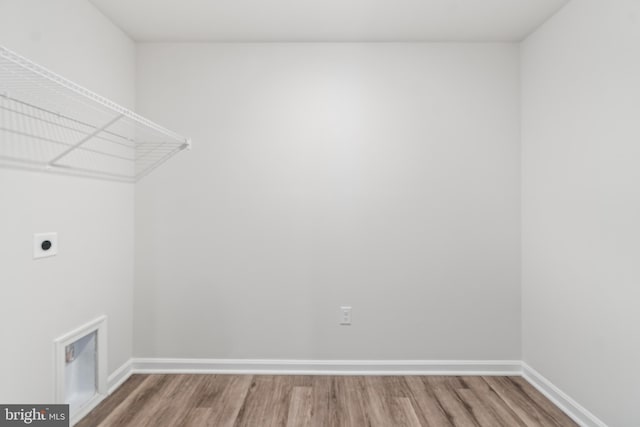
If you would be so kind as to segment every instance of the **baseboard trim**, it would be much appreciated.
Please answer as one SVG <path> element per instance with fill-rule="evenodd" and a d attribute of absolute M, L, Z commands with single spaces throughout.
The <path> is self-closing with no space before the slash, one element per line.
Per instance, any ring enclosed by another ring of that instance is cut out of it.
<path fill-rule="evenodd" d="M 522 363 L 522 377 L 526 380 L 552 402 L 582 427 L 607 427 L 607 425 L 556 386 L 550 381 L 523 361 Z"/>
<path fill-rule="evenodd" d="M 431 375 L 484 375 L 517 376 L 521 374 L 521 362 L 516 360 L 503 360 L 499 361 L 487 360 L 440 361 L 436 360 L 283 360 L 261 359 L 197 359 L 163 358 L 135 358 L 133 362 L 133 373 L 187 373 L 277 375 Z"/>
<path fill-rule="evenodd" d="M 109 375 L 108 380 L 108 393 L 111 394 L 125 382 L 133 373 L 133 359 L 129 359 L 122 365 L 111 374 Z"/>

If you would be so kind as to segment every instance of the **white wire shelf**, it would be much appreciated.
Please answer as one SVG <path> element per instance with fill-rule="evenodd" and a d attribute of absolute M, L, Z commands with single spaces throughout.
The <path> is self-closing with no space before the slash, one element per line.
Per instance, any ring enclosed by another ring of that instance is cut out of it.
<path fill-rule="evenodd" d="M 134 182 L 146 175 L 177 153 L 191 147 L 191 141 L 143 117 L 36 64 L 0 45 L 0 166 L 40 170 L 128 182 Z"/>

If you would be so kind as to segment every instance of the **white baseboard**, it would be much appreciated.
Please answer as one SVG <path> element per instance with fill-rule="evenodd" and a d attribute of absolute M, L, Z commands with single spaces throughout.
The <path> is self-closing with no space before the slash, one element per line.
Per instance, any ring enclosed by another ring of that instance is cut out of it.
<path fill-rule="evenodd" d="M 297 374 L 302 375 L 488 375 L 515 376 L 521 374 L 521 362 L 515 360 L 493 361 L 475 361 L 469 360 L 457 361 L 407 360 L 284 360 L 258 359 L 203 359 L 137 358 L 133 361 L 133 372 L 138 373 L 187 373 L 277 375 Z"/>
<path fill-rule="evenodd" d="M 132 359 L 130 359 L 108 376 L 108 393 L 110 394 L 114 392 L 118 388 L 133 374 L 133 363 Z"/>
<path fill-rule="evenodd" d="M 607 425 L 586 409 L 531 367 L 522 361 L 522 375 L 527 381 L 544 395 L 577 423 L 583 427 L 607 427 Z"/>

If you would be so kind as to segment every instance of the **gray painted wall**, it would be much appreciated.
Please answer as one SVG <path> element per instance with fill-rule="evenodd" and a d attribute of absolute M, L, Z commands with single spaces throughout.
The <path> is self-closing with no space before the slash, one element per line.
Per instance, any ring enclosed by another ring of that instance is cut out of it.
<path fill-rule="evenodd" d="M 113 372 L 132 356 L 134 232 L 134 189 L 132 185 L 65 176 L 0 169 L 0 286 L 2 290 L 0 317 L 0 334 L 3 350 L 0 355 L 0 401 L 8 403 L 53 402 L 53 340 L 103 314 L 108 315 L 108 371 Z M 133 42 L 85 0 L 1 0 L 0 5 L 0 44 L 52 70 L 126 106 L 134 105 L 135 49 Z M 59 233 L 59 252 L 56 257 L 32 260 L 32 233 L 55 231 Z"/>
<path fill-rule="evenodd" d="M 634 0 L 583 0 L 572 2 L 523 44 L 523 349 L 525 361 L 609 425 L 623 427 L 640 425 L 640 369 L 637 362 L 640 358 L 640 312 L 637 308 L 640 277 L 640 193 L 637 186 L 640 181 L 640 3 Z"/>
<path fill-rule="evenodd" d="M 382 44 L 138 44 L 137 105 L 140 112 L 194 138 L 194 150 L 179 156 L 136 186 L 136 261 L 135 356 L 148 357 L 350 359 L 520 359 L 520 210 L 519 85 L 518 46 L 509 44 Z M 339 305 L 353 306 L 353 326 L 339 326 Z"/>

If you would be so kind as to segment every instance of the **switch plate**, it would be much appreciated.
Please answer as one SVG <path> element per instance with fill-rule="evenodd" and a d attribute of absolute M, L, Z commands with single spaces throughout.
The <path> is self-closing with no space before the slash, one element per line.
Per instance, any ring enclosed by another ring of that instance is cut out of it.
<path fill-rule="evenodd" d="M 352 321 L 352 307 L 350 306 L 341 306 L 340 309 L 340 325 L 351 325 Z"/>
<path fill-rule="evenodd" d="M 49 257 L 57 255 L 58 249 L 58 237 L 56 232 L 49 232 L 47 233 L 38 233 L 34 234 L 33 245 L 33 255 L 34 259 Z"/>

